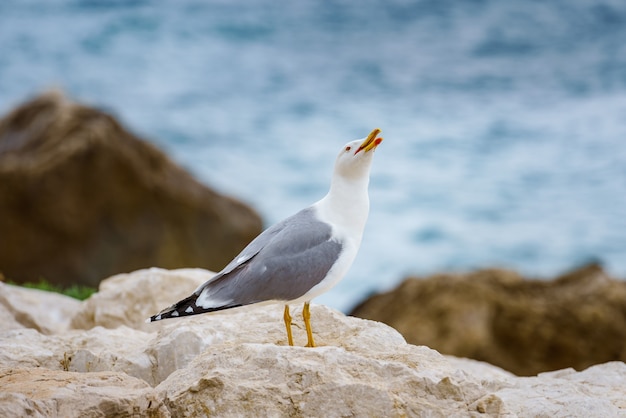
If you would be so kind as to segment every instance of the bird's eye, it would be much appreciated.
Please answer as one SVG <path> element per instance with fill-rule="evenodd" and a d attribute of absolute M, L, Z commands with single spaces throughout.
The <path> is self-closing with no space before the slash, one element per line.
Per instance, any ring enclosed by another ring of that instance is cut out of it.
<path fill-rule="evenodd" d="M 351 146 L 346 146 L 345 151 L 350 151 L 351 150 Z"/>

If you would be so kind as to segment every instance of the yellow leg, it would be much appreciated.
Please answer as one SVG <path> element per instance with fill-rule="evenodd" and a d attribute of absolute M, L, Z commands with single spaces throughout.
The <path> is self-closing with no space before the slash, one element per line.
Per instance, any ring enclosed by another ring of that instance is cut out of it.
<path fill-rule="evenodd" d="M 294 346 L 293 341 L 291 326 L 291 321 L 292 319 L 289 312 L 289 305 L 285 305 L 284 314 L 284 320 L 286 328 L 288 338 L 288 342 L 290 346 Z"/>
<path fill-rule="evenodd" d="M 307 335 L 308 341 L 306 347 L 316 347 L 313 337 L 313 336 L 310 323 L 310 315 L 309 304 L 307 301 L 304 305 L 303 312 L 302 312 L 305 324 Z"/>

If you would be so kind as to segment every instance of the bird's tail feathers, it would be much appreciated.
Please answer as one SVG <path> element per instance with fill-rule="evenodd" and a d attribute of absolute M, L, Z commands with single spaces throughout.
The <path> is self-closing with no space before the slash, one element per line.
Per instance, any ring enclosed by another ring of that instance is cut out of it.
<path fill-rule="evenodd" d="M 159 312 L 158 314 L 152 316 L 145 321 L 148 322 L 152 322 L 170 318 L 174 318 L 184 316 L 194 315 L 209 312 L 222 310 L 237 307 L 242 305 L 228 305 L 206 308 L 196 305 L 198 295 L 194 293 L 190 296 Z"/>

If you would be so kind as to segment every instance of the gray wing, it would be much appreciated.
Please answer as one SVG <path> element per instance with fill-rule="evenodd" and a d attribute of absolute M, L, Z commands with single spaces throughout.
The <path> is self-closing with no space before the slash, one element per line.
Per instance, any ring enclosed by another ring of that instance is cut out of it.
<path fill-rule="evenodd" d="M 151 318 L 155 320 L 178 316 L 190 315 L 272 300 L 292 300 L 300 297 L 323 280 L 340 255 L 342 244 L 333 238 L 331 226 L 317 219 L 313 208 L 308 208 L 269 228 L 252 241 L 238 256 L 213 278 L 199 287 L 192 295 Z"/>
<path fill-rule="evenodd" d="M 314 209 L 310 208 L 302 211 L 269 229 L 254 240 L 234 261 L 245 258 L 220 277 L 207 283 L 201 289 L 197 304 L 207 308 L 212 300 L 243 305 L 270 300 L 290 300 L 298 298 L 324 279 L 326 275 L 338 258 L 342 247 L 341 243 L 333 239 L 331 226 L 318 220 L 315 216 Z"/>
<path fill-rule="evenodd" d="M 314 211 L 310 208 L 304 210 L 289 218 L 287 218 L 265 230 L 249 243 L 238 255 L 215 276 L 209 281 L 213 281 L 224 275 L 228 274 L 258 254 L 260 250 L 267 246 L 279 234 L 289 225 L 291 224 L 292 219 L 308 211 Z M 208 283 L 204 283 L 197 289 L 195 293 L 202 289 Z"/>

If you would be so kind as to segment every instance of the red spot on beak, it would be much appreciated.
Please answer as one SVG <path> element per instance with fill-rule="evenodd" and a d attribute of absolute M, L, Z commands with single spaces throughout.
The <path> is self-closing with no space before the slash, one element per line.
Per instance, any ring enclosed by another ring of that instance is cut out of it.
<path fill-rule="evenodd" d="M 383 140 L 384 139 L 379 137 L 372 141 L 368 144 L 362 145 L 355 151 L 354 155 L 366 148 L 369 150 L 374 148 L 378 146 Z M 373 142 L 373 147 L 372 145 Z"/>

